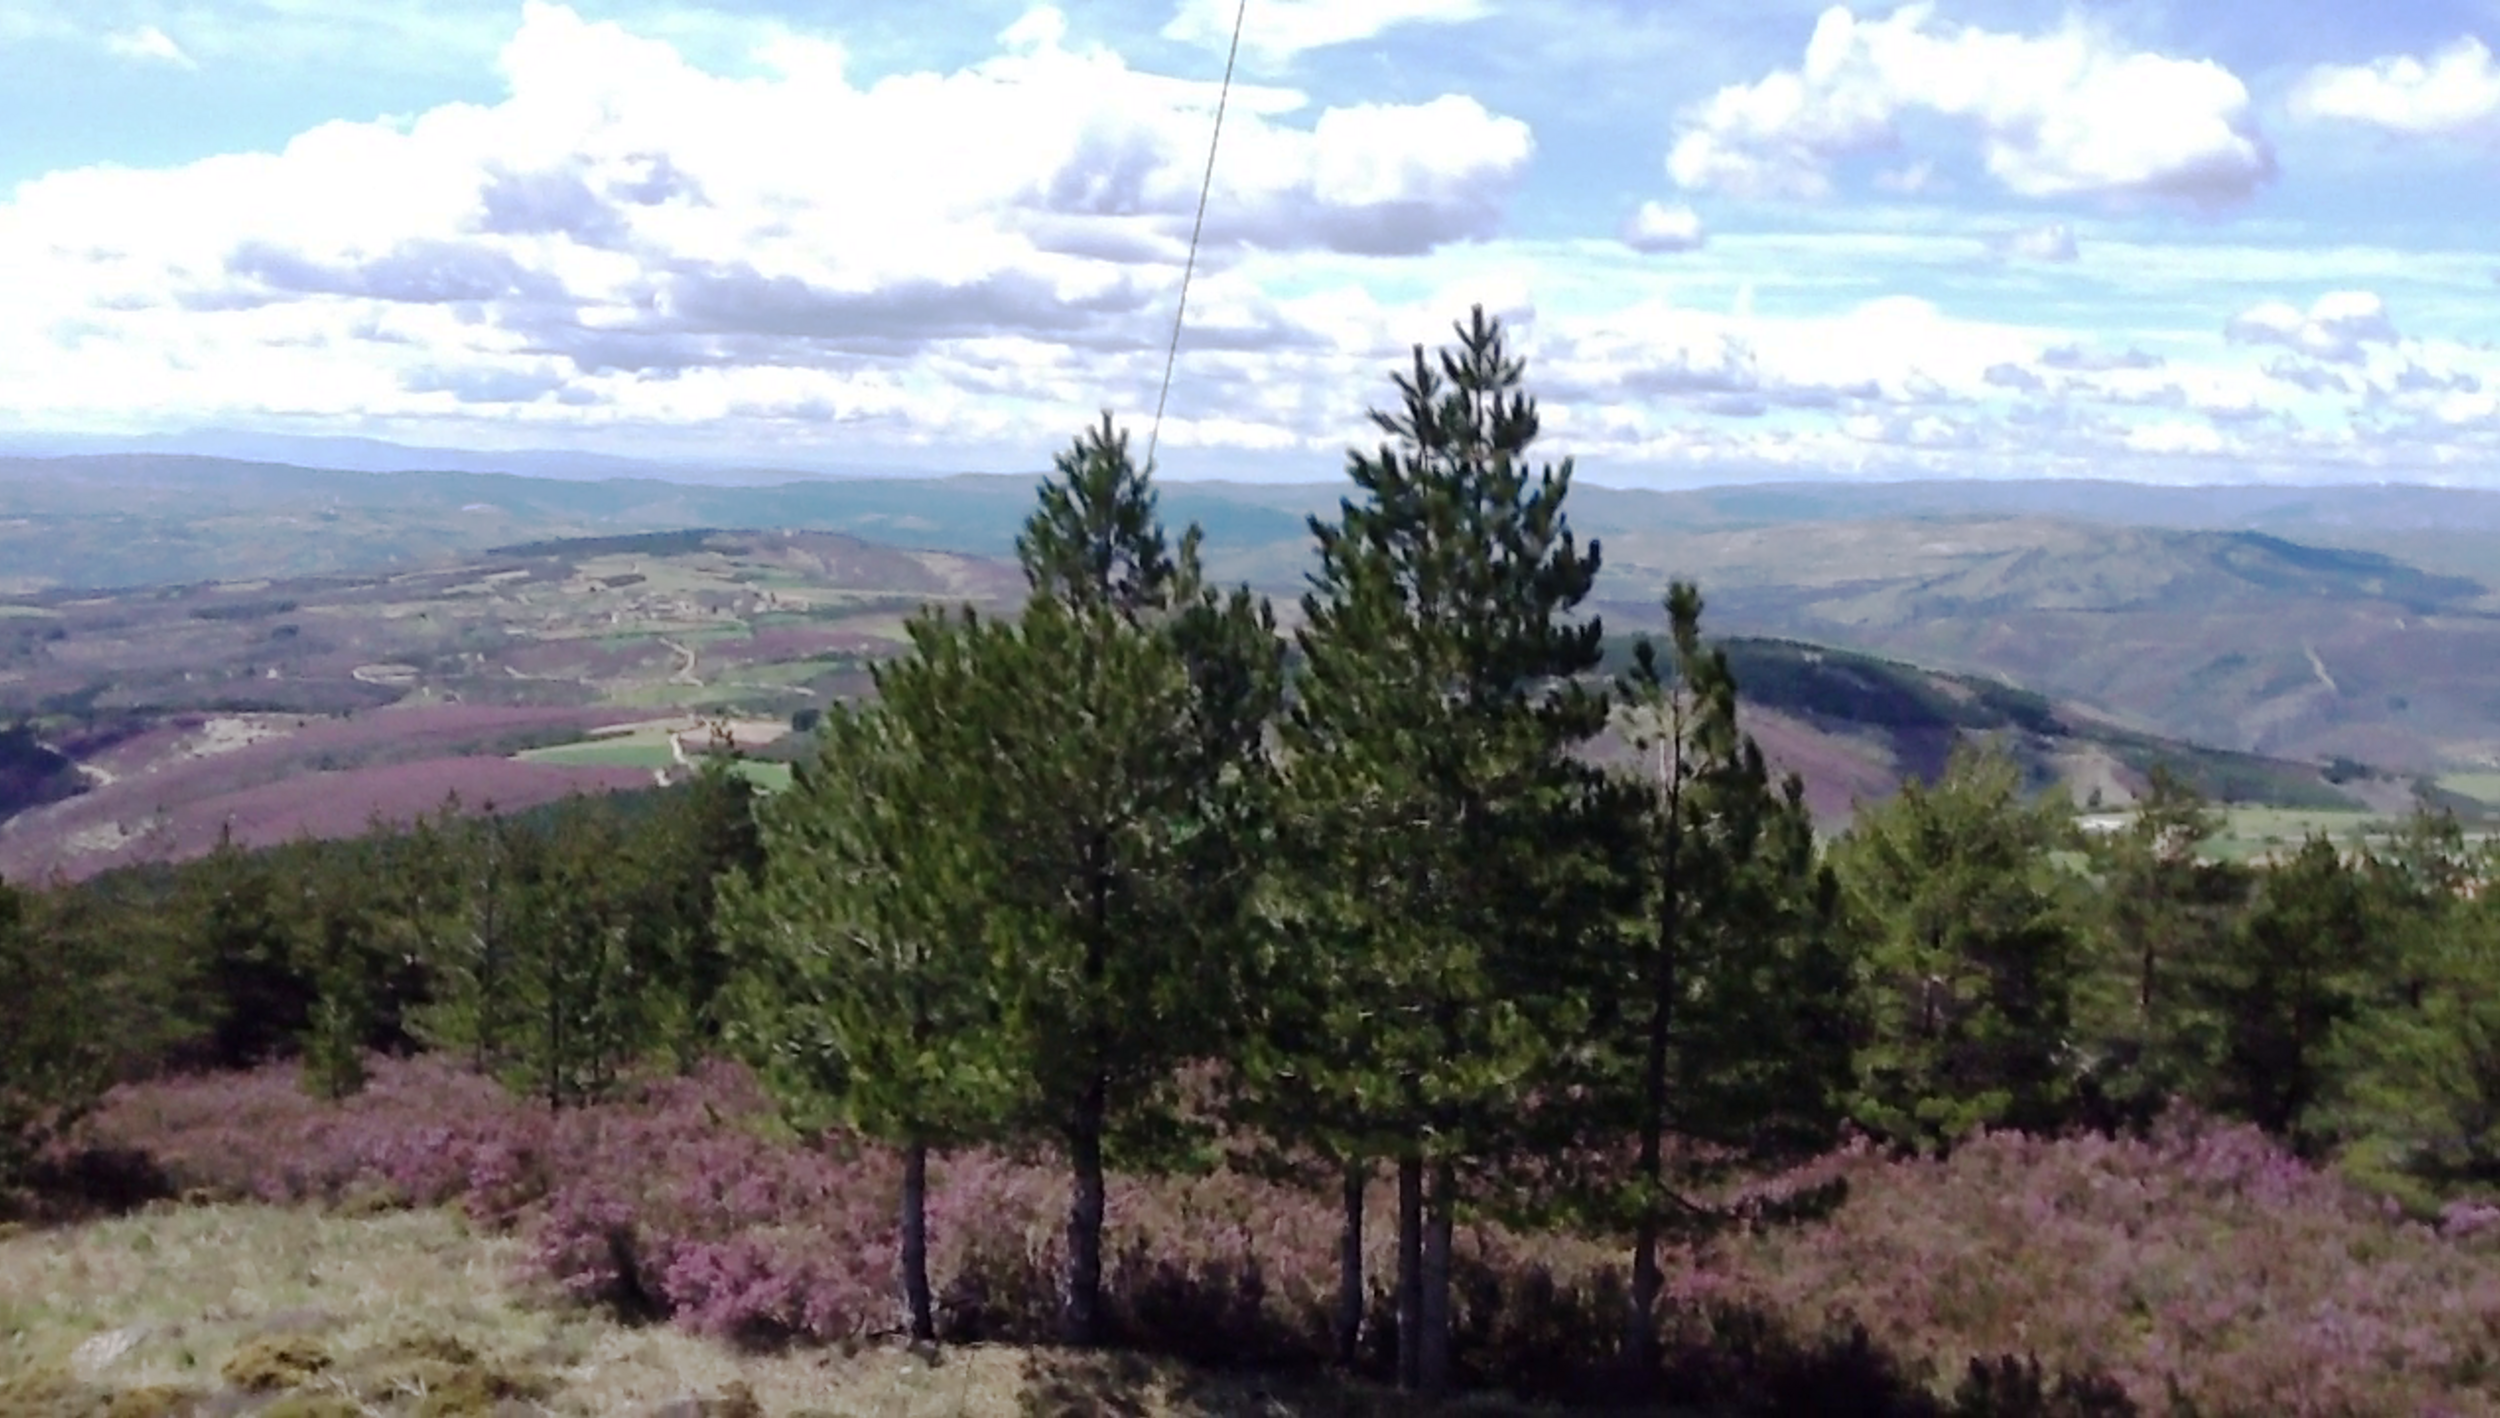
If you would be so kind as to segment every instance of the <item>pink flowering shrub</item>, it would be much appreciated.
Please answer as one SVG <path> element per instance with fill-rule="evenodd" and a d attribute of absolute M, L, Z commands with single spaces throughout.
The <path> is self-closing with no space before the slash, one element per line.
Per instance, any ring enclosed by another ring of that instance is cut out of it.
<path fill-rule="evenodd" d="M 2254 1129 L 2175 1118 L 2146 1140 L 1983 1135 L 1942 1160 L 1887 1160 L 1862 1151 L 1816 1164 L 1847 1177 L 1850 1202 L 1830 1223 L 1731 1236 L 1698 1248 L 1673 1284 L 1683 1301 L 1864 1327 L 1877 1347 L 1926 1372 L 1956 1373 L 1973 1358 L 2034 1354 L 2053 1371 L 2104 1370 L 2144 1412 L 2169 1412 L 2176 1396 L 2194 1412 L 2299 1414 L 2500 1413 L 2500 1255 L 2462 1219 L 2450 1235 L 2407 1221 L 2331 1173 L 2301 1164 Z"/>
<path fill-rule="evenodd" d="M 1944 1159 L 1900 1160 L 1855 1147 L 1740 1191 L 1740 1208 L 1774 1218 L 1821 1189 L 1845 1188 L 1846 1201 L 1824 1219 L 1771 1221 L 1689 1243 L 1671 1255 L 1661 1363 L 1678 1400 L 1723 1411 L 1915 1414 L 2500 1414 L 2500 1212 L 2460 1205 L 2434 1225 L 2411 1221 L 2245 1129 L 2179 1119 L 2144 1141 L 1982 1135 Z M 900 1332 L 894 1212 L 900 1167 L 889 1151 L 856 1138 L 788 1139 L 752 1078 L 730 1065 L 643 1084 L 614 1102 L 554 1115 L 442 1060 L 374 1060 L 368 1090 L 338 1104 L 306 1098 L 287 1069 L 180 1079 L 117 1091 L 88 1127 L 93 1142 L 149 1154 L 177 1183 L 287 1201 L 447 1204 L 530 1237 L 535 1276 L 573 1297 L 747 1343 L 868 1341 Z M 1301 1363 L 1328 1357 L 1338 1220 L 1334 1199 L 1224 1171 L 1182 1178 L 1114 1177 L 1104 1249 L 1107 1316 L 1118 1343 L 1218 1362 Z M 1619 1241 L 1480 1224 L 1458 1228 L 1453 1291 L 1458 1363 L 1470 1384 L 1561 1396 L 1591 1392 L 1619 1361 L 1626 1297 Z M 1057 1333 L 1067 1179 L 1053 1162 L 980 1149 L 935 1160 L 928 1203 L 940 1332 L 951 1340 L 1045 1341 Z M 1372 1371 L 1390 1358 L 1393 1205 L 1385 1175 L 1366 1209 Z"/>

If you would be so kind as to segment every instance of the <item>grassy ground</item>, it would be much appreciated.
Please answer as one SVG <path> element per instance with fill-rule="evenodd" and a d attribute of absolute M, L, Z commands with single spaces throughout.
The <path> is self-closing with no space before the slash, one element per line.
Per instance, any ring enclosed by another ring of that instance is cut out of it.
<path fill-rule="evenodd" d="M 2454 772 L 2441 776 L 2437 781 L 2438 787 L 2489 805 L 2500 806 L 2500 772 Z"/>
<path fill-rule="evenodd" d="M 674 1418 L 816 1415 L 867 1418 L 1116 1413 L 1142 1418 L 1232 1418 L 1236 1415 L 1387 1414 L 1403 1411 L 1391 1396 L 1314 1381 L 1206 1374 L 1164 1361 L 983 1346 L 918 1355 L 893 1347 L 749 1354 L 663 1326 L 626 1327 L 515 1283 L 523 1262 L 520 1241 L 474 1233 L 452 1211 L 388 1212 L 364 1217 L 250 1205 L 157 1207 L 133 1216 L 0 1238 L 0 1411 L 19 1418 L 96 1414 L 151 1418 L 196 1412 L 314 1415 L 669 1414 Z M 1486 1414 L 1528 1411 L 1473 1402 L 1460 1411 Z"/>
<path fill-rule="evenodd" d="M 2296 850 L 2311 833 L 2322 833 L 2340 845 L 2350 843 L 2358 837 L 2382 835 L 2393 826 L 2383 815 L 2363 810 L 2292 809 L 2260 807 L 2232 807 L 2224 810 L 2226 825 L 2223 832 L 2205 844 L 2208 854 L 2225 860 L 2242 861 Z"/>
<path fill-rule="evenodd" d="M 674 766 L 678 761 L 663 737 L 636 735 L 613 737 L 526 751 L 515 756 L 524 761 L 574 765 L 611 766 L 664 769 Z"/>
<path fill-rule="evenodd" d="M 682 764 L 670 745 L 668 726 L 646 726 L 621 734 L 608 734 L 579 742 L 527 750 L 513 756 L 519 760 L 569 766 L 623 767 L 666 771 Z M 748 760 L 737 763 L 736 771 L 757 786 L 771 793 L 788 787 L 793 774 L 788 764 Z"/>

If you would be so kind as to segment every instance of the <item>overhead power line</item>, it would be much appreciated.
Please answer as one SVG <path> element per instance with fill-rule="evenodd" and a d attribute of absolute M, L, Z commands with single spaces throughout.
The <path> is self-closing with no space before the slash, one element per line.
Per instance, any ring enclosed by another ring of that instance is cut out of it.
<path fill-rule="evenodd" d="M 1210 144 L 1174 318 L 1165 369 L 1149 439 L 1146 462 L 1150 469 L 1154 464 L 1162 422 L 1176 363 L 1178 346 L 1184 322 L 1189 289 L 1203 229 L 1222 126 L 1234 73 L 1248 0 L 1239 0 L 1210 139 Z"/>

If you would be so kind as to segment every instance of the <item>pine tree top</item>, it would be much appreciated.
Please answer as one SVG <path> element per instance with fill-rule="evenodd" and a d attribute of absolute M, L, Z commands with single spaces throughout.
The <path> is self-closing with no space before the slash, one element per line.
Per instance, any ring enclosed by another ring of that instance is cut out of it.
<path fill-rule="evenodd" d="M 1054 473 L 1038 490 L 1038 504 L 1017 540 L 1017 552 L 1034 595 L 1079 609 L 1105 607 L 1130 617 L 1176 605 L 1195 581 L 1199 530 L 1192 525 L 1175 556 L 1160 518 L 1150 468 L 1140 468 L 1131 457 L 1127 430 L 1116 429 L 1110 412 L 1054 460 Z"/>

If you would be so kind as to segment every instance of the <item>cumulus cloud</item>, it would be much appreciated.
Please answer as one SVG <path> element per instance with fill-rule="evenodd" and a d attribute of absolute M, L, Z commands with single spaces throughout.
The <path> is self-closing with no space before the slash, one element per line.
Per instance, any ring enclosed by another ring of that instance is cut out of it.
<path fill-rule="evenodd" d="M 1241 21 L 1242 46 L 1258 63 L 1275 64 L 1310 50 L 1368 40 L 1398 25 L 1421 23 L 1453 24 L 1477 20 L 1492 12 L 1488 0 L 1251 0 Z M 1167 39 L 1222 49 L 1229 46 L 1238 9 L 1237 0 L 1183 0 L 1160 34 Z"/>
<path fill-rule="evenodd" d="M 95 417 L 133 408 L 385 419 L 484 403 L 555 427 L 715 418 L 740 409 L 780 418 L 886 419 L 906 437 L 1012 438 L 1151 384 L 1196 200 L 1215 85 L 1145 72 L 1099 46 L 1076 45 L 1056 10 L 1037 9 L 1003 33 L 996 56 L 963 69 L 852 82 L 838 44 L 785 38 L 755 53 L 756 74 L 732 78 L 696 66 L 671 44 L 533 0 L 499 58 L 508 93 L 495 104 L 450 104 L 401 120 L 321 125 L 273 152 L 227 155 L 164 170 L 64 170 L 26 183 L 0 205 L 0 265 L 21 277 L 0 287 L 0 374 L 24 414 Z M 1495 234 L 1535 144 L 1527 126 L 1468 97 L 1322 108 L 1292 89 L 1236 84 L 1208 232 L 1192 349 L 1290 349 L 1322 344 L 1296 306 L 1230 288 L 1225 268 L 1279 253 L 1412 254 Z"/>
<path fill-rule="evenodd" d="M 1990 250 L 2000 258 L 2053 263 L 2073 262 L 2079 258 L 2079 249 L 2071 226 L 2063 221 L 2019 230 L 1994 239 L 1990 244 Z"/>
<path fill-rule="evenodd" d="M 2279 357 L 2263 365 L 2263 372 L 2270 377 L 2314 393 L 2350 393 L 2353 385 L 2345 376 L 2327 368 L 2286 357 Z"/>
<path fill-rule="evenodd" d="M 132 29 L 110 33 L 103 40 L 107 50 L 119 57 L 134 61 L 167 64 L 186 69 L 197 69 L 196 61 L 162 29 L 154 25 L 144 25 Z"/>
<path fill-rule="evenodd" d="M 1958 121 L 1975 130 L 1985 170 L 2006 189 L 2027 197 L 2170 197 L 2210 206 L 2242 201 L 2275 173 L 2273 151 L 2253 120 L 2247 88 L 2219 64 L 2132 50 L 2076 19 L 2048 36 L 2023 36 L 1937 22 L 1931 4 L 1908 4 L 1883 20 L 1860 20 L 1843 6 L 1822 13 L 1799 66 L 1721 90 L 1684 115 L 1666 166 L 1679 185 L 1761 195 L 1818 196 L 1829 192 L 1836 163 L 1901 145 L 1901 119 L 1923 113 Z"/>
<path fill-rule="evenodd" d="M 1986 370 L 2019 357 L 2020 336 L 2001 328 L 1949 320 L 1926 301 L 1886 296 L 1822 319 L 1760 321 L 1648 302 L 1569 326 L 1547 342 L 1548 365 L 1561 397 L 1606 404 L 1667 405 L 1714 415 L 1753 418 L 1776 412 L 1842 414 L 1871 405 L 1928 406 L 1969 402 L 1990 388 Z"/>
<path fill-rule="evenodd" d="M 1621 241 L 1633 250 L 1649 254 L 1692 251 L 1703 247 L 1706 237 L 1702 222 L 1692 208 L 1684 206 L 1669 207 L 1652 199 L 1643 203 L 1626 221 L 1620 234 Z"/>
<path fill-rule="evenodd" d="M 2483 381 L 2471 372 L 2463 370 L 2433 371 L 2414 363 L 2409 363 L 2394 376 L 2393 387 L 2400 393 L 2476 393 L 2483 388 Z"/>
<path fill-rule="evenodd" d="M 2423 59 L 2407 55 L 2384 57 L 2360 65 L 2321 65 L 2311 70 L 2291 93 L 2291 111 L 2306 117 L 2356 122 L 2407 135 L 2480 135 L 2500 138 L 2500 63 L 2481 39 L 2467 35 Z"/>
<path fill-rule="evenodd" d="M 2185 420 L 2160 420 L 2138 425 L 2128 430 L 2124 438 L 2125 445 L 2137 451 L 2160 454 L 2210 455 L 2224 452 L 2230 445 L 2228 440 L 2208 423 Z"/>
<path fill-rule="evenodd" d="M 2359 363 L 2368 344 L 2393 344 L 2399 337 L 2381 297 L 2366 291 L 2337 291 L 2320 296 L 2305 313 L 2285 302 L 2268 301 L 2244 310 L 2225 324 L 2225 338 L 2236 343 L 2279 344 L 2314 358 L 2343 363 Z"/>
<path fill-rule="evenodd" d="M 2049 368 L 2088 373 L 2098 373 L 2119 370 L 2144 370 L 2160 368 L 2165 362 L 2162 358 L 2133 347 L 2114 353 L 2089 349 L 2079 344 L 2068 343 L 2047 348 L 2040 356 L 2040 363 Z"/>

